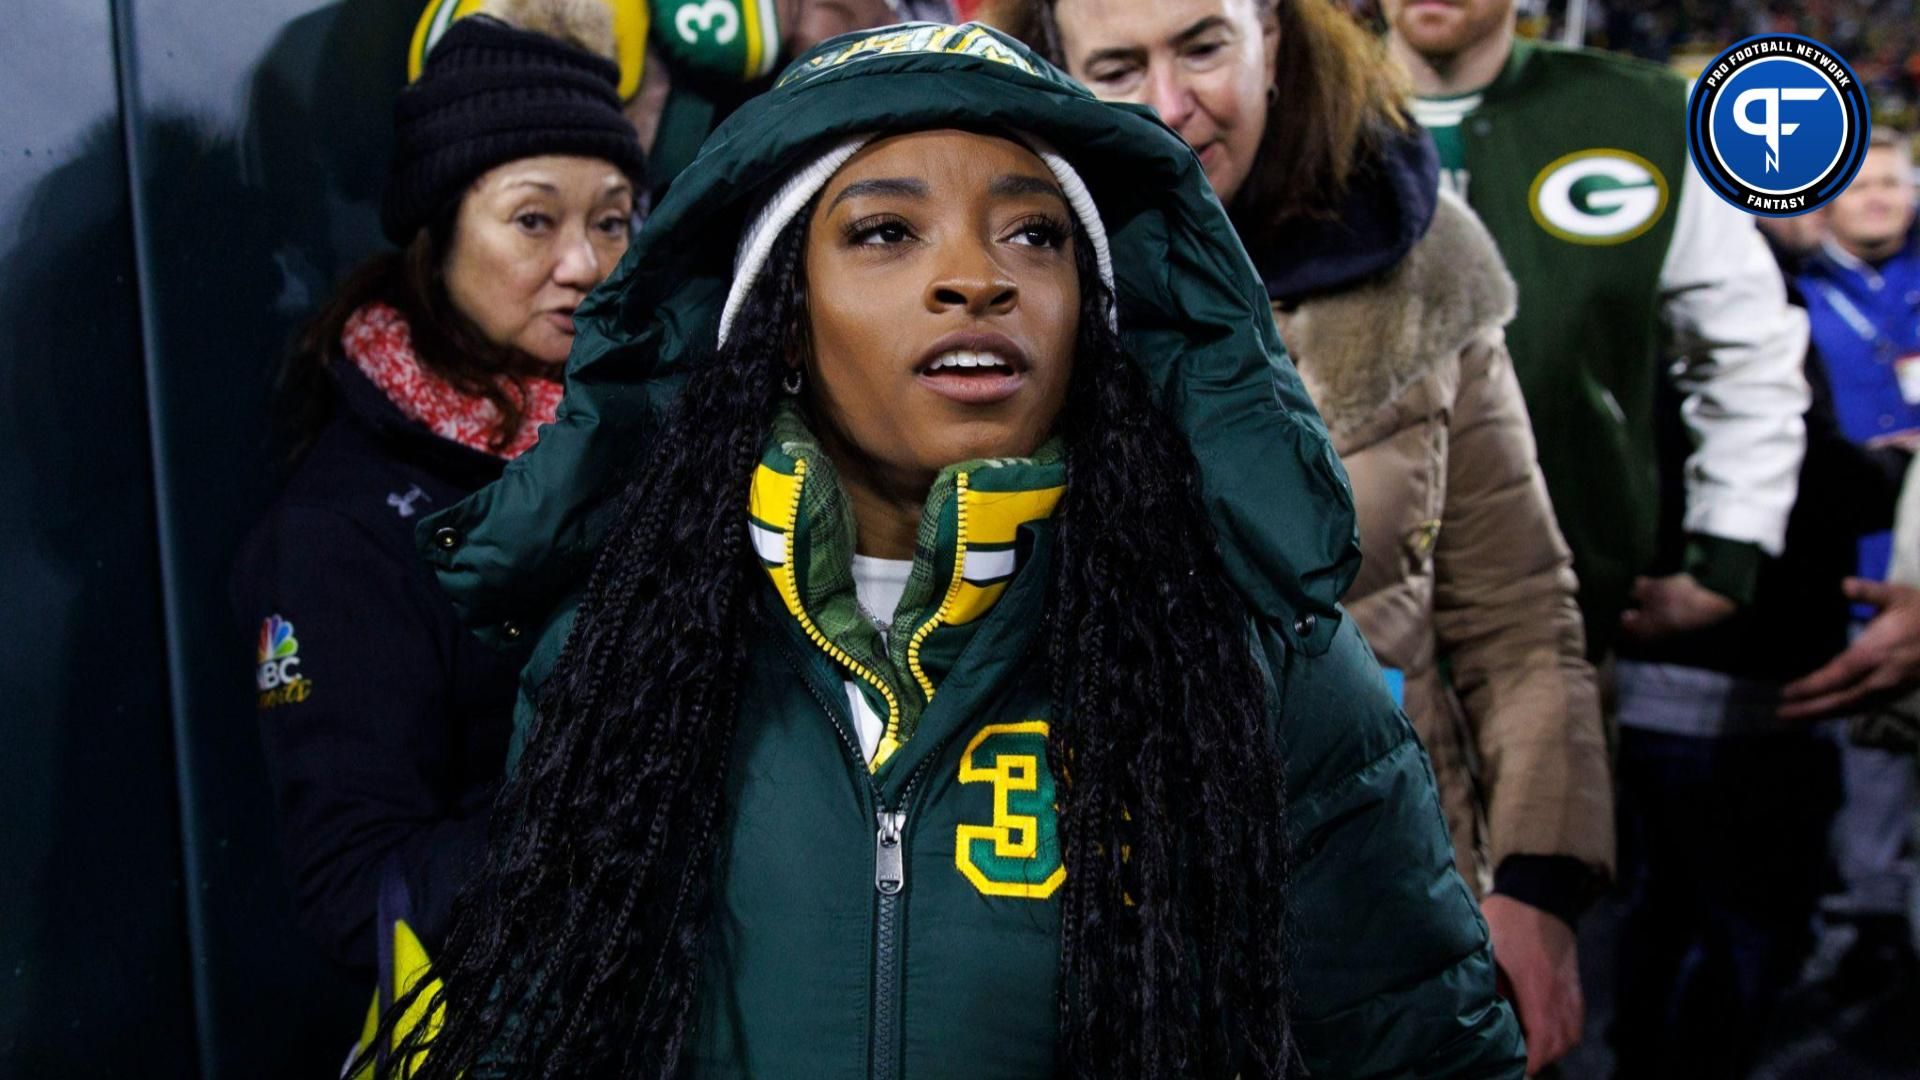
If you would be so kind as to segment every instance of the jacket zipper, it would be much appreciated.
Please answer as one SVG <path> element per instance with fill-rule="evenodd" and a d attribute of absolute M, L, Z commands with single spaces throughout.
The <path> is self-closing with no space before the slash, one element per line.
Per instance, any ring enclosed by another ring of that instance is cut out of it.
<path fill-rule="evenodd" d="M 907 807 L 922 775 L 937 753 L 926 757 L 914 770 L 895 805 L 889 808 L 865 767 L 859 768 L 874 809 L 876 831 L 874 873 L 875 909 L 873 968 L 874 999 L 870 1029 L 870 1075 L 876 1080 L 896 1080 L 900 1076 L 901 1008 L 901 933 L 902 903 L 906 882 L 906 833 Z M 864 766 L 864 755 L 825 697 L 796 665 L 796 674 L 832 725 L 856 766 Z"/>
<path fill-rule="evenodd" d="M 929 706 L 935 694 L 935 688 L 920 665 L 920 650 L 927 637 L 950 617 L 954 603 L 964 582 L 964 568 L 968 546 L 968 529 L 967 498 L 970 482 L 970 473 L 961 472 L 956 475 L 954 496 L 956 528 L 956 540 L 951 579 L 934 614 L 912 633 L 907 652 L 908 667 L 913 678 L 918 682 Z"/>
<path fill-rule="evenodd" d="M 874 985 L 871 1027 L 871 1076 L 876 1080 L 894 1080 L 899 1074 L 900 997 L 899 990 L 900 899 L 905 886 L 904 812 L 882 809 L 877 812 L 875 871 Z"/>
<path fill-rule="evenodd" d="M 928 755 L 909 778 L 893 808 L 887 808 L 876 792 L 875 895 L 874 1001 L 872 1027 L 871 1076 L 876 1080 L 896 1080 L 901 1074 L 900 1050 L 901 1038 L 902 920 L 906 873 L 906 850 L 905 829 L 908 807 L 922 774 L 935 755 Z"/>
<path fill-rule="evenodd" d="M 897 1080 L 900 1075 L 900 897 L 906 896 L 906 810 L 928 767 L 939 754 L 939 747 L 921 760 L 900 790 L 900 798 L 889 808 L 866 764 L 866 756 L 826 699 L 791 652 L 786 658 L 809 695 L 825 714 L 863 780 L 874 811 L 874 1018 L 870 1035 L 870 1072 L 875 1080 Z"/>
<path fill-rule="evenodd" d="M 888 717 L 873 760 L 869 762 L 854 744 L 854 758 L 870 776 L 897 747 L 900 706 L 895 693 L 887 683 L 832 642 L 816 625 L 799 599 L 796 571 L 793 566 L 793 547 L 798 528 L 801 500 L 808 468 L 807 459 L 796 459 L 794 465 L 797 484 L 786 527 L 786 567 L 793 584 L 790 611 L 809 640 L 837 663 L 877 690 L 888 704 Z M 840 726 L 828 708 L 829 718 Z"/>

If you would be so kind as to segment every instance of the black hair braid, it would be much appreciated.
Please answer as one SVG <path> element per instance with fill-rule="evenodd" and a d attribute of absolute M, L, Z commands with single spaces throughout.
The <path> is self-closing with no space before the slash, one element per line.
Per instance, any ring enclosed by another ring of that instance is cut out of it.
<path fill-rule="evenodd" d="M 435 959 L 445 1023 L 428 1043 L 423 1024 L 404 1039 L 386 1076 L 666 1076 L 688 1035 L 718 828 L 716 814 L 738 703 L 753 562 L 743 524 L 748 488 L 777 399 L 783 359 L 804 317 L 805 294 L 799 273 L 803 228 L 783 233 L 722 350 L 695 371 L 627 491 L 595 564 L 559 662 L 543 689 L 523 757 L 496 805 L 487 861 L 458 903 L 449 937 Z M 411 994 L 387 1010 L 376 1046 L 386 1043 Z"/>
<path fill-rule="evenodd" d="M 1098 288 L 1086 290 L 1074 382 L 1058 426 L 1067 446 L 1068 482 L 1058 516 L 1055 568 L 1048 615 L 1054 722 L 1048 757 L 1060 787 L 1060 828 L 1068 871 L 1062 891 L 1062 1070 L 1086 1077 L 1205 1075 L 1282 1076 L 1293 1061 L 1286 973 L 1287 855 L 1280 755 L 1267 713 L 1264 683 L 1251 655 L 1245 604 L 1228 585 L 1199 496 L 1197 466 L 1185 441 L 1157 409 L 1140 369 L 1125 358 L 1105 319 L 1110 298 Z"/>
<path fill-rule="evenodd" d="M 725 807 L 720 807 L 750 628 L 761 617 L 743 511 L 785 368 L 808 340 L 802 257 L 806 211 L 781 236 L 725 347 L 694 371 L 650 458 L 640 466 L 605 542 L 518 767 L 500 797 L 487 864 L 457 905 L 452 932 L 437 961 L 445 1024 L 430 1043 L 417 1027 L 383 1076 L 671 1077 L 690 1035 Z M 1048 758 L 1057 781 L 1066 882 L 1061 891 L 1060 1072 L 1078 1077 L 1283 1076 L 1292 1056 L 1286 1004 L 1286 859 L 1279 759 L 1241 602 L 1226 583 L 1198 497 L 1196 464 L 1106 323 L 1112 297 L 1099 283 L 1088 244 L 1075 244 L 1084 297 L 1076 364 L 1059 428 L 1067 445 L 1067 475 L 1044 629 L 1055 717 Z M 410 1001 L 404 998 L 384 1016 L 380 1044 Z"/>

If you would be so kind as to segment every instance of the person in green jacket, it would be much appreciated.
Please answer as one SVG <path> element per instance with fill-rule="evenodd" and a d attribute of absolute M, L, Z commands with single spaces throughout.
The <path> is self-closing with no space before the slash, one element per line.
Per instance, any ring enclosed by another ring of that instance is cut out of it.
<path fill-rule="evenodd" d="M 423 1005 L 441 1011 L 402 1046 L 415 1075 L 936 1077 L 1519 1076 L 1524 1058 L 1513 1014 L 1496 996 L 1485 927 L 1454 867 L 1427 760 L 1362 640 L 1336 604 L 1357 564 L 1351 499 L 1339 463 L 1276 337 L 1263 290 L 1191 151 L 1145 109 L 1104 104 L 1012 40 L 982 27 L 911 24 L 823 42 L 720 128 L 662 203 L 613 277 L 583 308 L 559 421 L 491 487 L 423 523 L 419 537 L 444 586 L 482 637 L 507 645 L 534 639 L 514 765 L 487 860 L 434 967 L 445 988 Z"/>
<path fill-rule="evenodd" d="M 1615 941 L 1612 1045 L 1619 1077 L 1744 1074 L 1736 1047 L 1763 1030 L 1766 999 L 1792 981 L 1807 920 L 1801 882 L 1731 881 L 1710 856 L 1744 868 L 1795 866 L 1818 829 L 1819 754 L 1770 715 L 1787 670 L 1729 642 L 1771 640 L 1762 565 L 1784 552 L 1805 454 L 1807 315 L 1789 303 L 1782 277 L 1752 217 L 1714 194 L 1688 159 L 1685 77 L 1639 58 L 1515 38 L 1515 0 L 1470 0 L 1441 4 L 1384 0 L 1388 49 L 1413 77 L 1416 118 L 1435 136 L 1444 180 L 1468 201 L 1492 233 L 1519 289 L 1518 313 L 1506 336 L 1531 417 L 1556 516 L 1573 552 L 1589 652 L 1610 674 L 1623 914 Z M 1789 790 L 1794 800 L 1754 800 L 1771 818 L 1728 807 L 1718 792 Z M 1766 849 L 1764 863 L 1738 855 L 1742 843 Z M 1719 823 L 1739 819 L 1739 837 Z"/>
<path fill-rule="evenodd" d="M 1752 217 L 1714 195 L 1687 158 L 1686 81 L 1675 71 L 1632 57 L 1515 38 L 1515 0 L 1473 0 L 1444 4 L 1384 0 L 1388 50 L 1412 74 L 1416 117 L 1435 137 L 1445 183 L 1469 202 L 1493 235 L 1519 289 L 1518 315 L 1506 332 L 1538 440 L 1540 461 L 1560 524 L 1573 551 L 1590 654 L 1598 660 L 1624 644 L 1650 649 L 1750 611 L 1762 561 L 1781 553 L 1804 450 L 1806 316 L 1787 302 L 1784 283 Z M 1683 490 L 1672 500 L 1683 521 L 1685 548 L 1669 558 L 1658 550 L 1661 512 L 1654 418 L 1677 407 L 1690 440 Z"/>

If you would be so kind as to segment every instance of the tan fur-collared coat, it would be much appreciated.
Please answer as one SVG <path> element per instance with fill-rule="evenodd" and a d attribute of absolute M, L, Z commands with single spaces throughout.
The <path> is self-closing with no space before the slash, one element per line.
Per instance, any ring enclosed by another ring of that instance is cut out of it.
<path fill-rule="evenodd" d="M 1383 664 L 1404 678 L 1405 707 L 1431 754 L 1460 869 L 1481 893 L 1491 888 L 1491 871 L 1510 855 L 1571 855 L 1599 872 L 1611 872 L 1614 852 L 1611 788 L 1593 671 L 1586 659 L 1570 553 L 1559 531 L 1537 463 L 1528 415 L 1505 347 L 1503 329 L 1515 311 L 1515 288 L 1485 227 L 1462 202 L 1443 194 L 1429 231 L 1397 266 L 1379 279 L 1275 313 L 1284 340 L 1327 424 L 1354 487 L 1364 565 L 1345 602 Z"/>

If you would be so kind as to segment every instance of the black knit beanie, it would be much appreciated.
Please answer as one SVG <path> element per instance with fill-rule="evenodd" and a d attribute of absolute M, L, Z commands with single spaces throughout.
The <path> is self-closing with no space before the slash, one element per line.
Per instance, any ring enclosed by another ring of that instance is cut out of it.
<path fill-rule="evenodd" d="M 418 80 L 401 92 L 395 106 L 395 147 L 382 207 L 382 227 L 389 240 L 402 247 L 443 208 L 461 196 L 471 182 L 494 167 L 519 159 L 555 153 L 600 158 L 621 169 L 641 189 L 646 163 L 635 130 L 620 108 L 618 66 L 612 61 L 540 33 L 519 29 L 487 15 L 474 15 L 457 20 L 434 47 Z"/>

